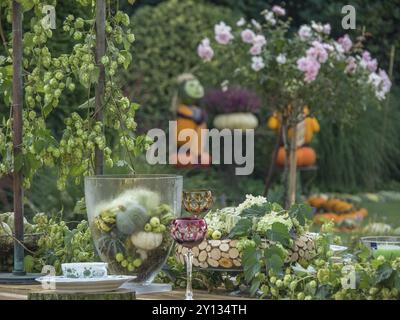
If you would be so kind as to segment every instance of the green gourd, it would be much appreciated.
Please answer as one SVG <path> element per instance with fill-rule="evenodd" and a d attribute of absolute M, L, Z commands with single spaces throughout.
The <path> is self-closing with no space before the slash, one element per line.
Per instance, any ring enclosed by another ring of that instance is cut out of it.
<path fill-rule="evenodd" d="M 130 235 L 140 230 L 143 230 L 144 226 L 150 218 L 146 211 L 144 207 L 134 202 L 130 202 L 125 205 L 120 205 L 119 210 L 116 216 L 116 224 L 118 231 L 126 235 Z"/>

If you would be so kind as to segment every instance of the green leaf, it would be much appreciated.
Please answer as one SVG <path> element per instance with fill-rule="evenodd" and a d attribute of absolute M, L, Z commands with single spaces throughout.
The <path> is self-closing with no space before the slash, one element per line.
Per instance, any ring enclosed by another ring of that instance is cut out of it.
<path fill-rule="evenodd" d="M 396 289 L 400 291 L 400 275 L 399 271 L 395 271 L 393 285 Z"/>
<path fill-rule="evenodd" d="M 284 246 L 286 246 L 286 247 L 290 245 L 290 239 L 291 239 L 289 231 L 287 226 L 282 223 L 278 222 L 276 222 L 272 224 L 271 229 L 267 230 L 267 231 L 266 235 L 269 240 L 280 243 Z"/>
<path fill-rule="evenodd" d="M 128 0 L 128 3 L 132 5 L 137 1 L 135 0 Z"/>
<path fill-rule="evenodd" d="M 366 272 L 364 271 L 359 271 L 356 273 L 357 287 L 359 287 L 361 289 L 366 289 L 372 286 L 371 280 L 371 276 Z"/>
<path fill-rule="evenodd" d="M 324 284 L 326 285 L 319 285 L 315 294 L 315 298 L 319 300 L 326 300 L 331 294 L 332 288 L 330 285 Z"/>
<path fill-rule="evenodd" d="M 289 214 L 292 218 L 296 218 L 302 226 L 305 222 L 307 218 L 308 219 L 310 220 L 312 217 L 312 213 L 313 213 L 312 209 L 309 205 L 305 204 L 295 204 L 290 208 L 289 213 Z"/>
<path fill-rule="evenodd" d="M 261 267 L 260 262 L 261 254 L 260 250 L 256 249 L 257 248 L 247 247 L 243 252 L 242 260 L 245 279 L 248 283 L 253 279 L 256 273 L 260 271 Z"/>
<path fill-rule="evenodd" d="M 53 109 L 53 105 L 49 103 L 45 105 L 42 109 L 43 116 L 46 118 L 51 112 Z"/>
<path fill-rule="evenodd" d="M 98 81 L 99 76 L 100 72 L 100 71 L 99 67 L 95 67 L 90 73 L 90 82 L 93 83 L 97 83 Z"/>
<path fill-rule="evenodd" d="M 254 295 L 259 288 L 261 283 L 260 279 L 254 278 L 251 283 L 250 291 L 250 295 L 253 296 L 254 296 Z"/>
<path fill-rule="evenodd" d="M 267 213 L 271 212 L 272 208 L 272 204 L 270 203 L 266 203 L 262 205 L 254 205 L 249 208 L 243 210 L 240 215 L 242 216 L 251 217 L 261 217 L 265 215 Z"/>
<path fill-rule="evenodd" d="M 31 10 L 34 6 L 34 1 L 32 0 L 18 0 L 18 1 L 22 6 L 23 11 L 25 12 Z"/>
<path fill-rule="evenodd" d="M 389 264 L 388 263 L 384 263 L 378 267 L 375 277 L 375 284 L 379 284 L 384 281 L 388 279 L 392 275 L 393 271 L 393 270 Z"/>
<path fill-rule="evenodd" d="M 125 70 L 127 69 L 132 61 L 132 57 L 131 53 L 126 50 L 122 50 L 121 52 L 120 50 L 120 54 L 124 56 L 125 60 L 123 65 Z"/>
<path fill-rule="evenodd" d="M 90 109 L 95 107 L 95 97 L 94 97 L 90 98 L 90 99 L 86 101 L 82 104 L 78 106 L 78 109 Z"/>
<path fill-rule="evenodd" d="M 228 234 L 228 238 L 232 238 L 230 239 L 237 237 L 246 236 L 250 235 L 252 228 L 252 220 L 249 218 L 245 218 L 239 220 L 231 231 L 229 235 Z"/>
<path fill-rule="evenodd" d="M 283 271 L 284 261 L 286 257 L 284 250 L 279 246 L 275 245 L 272 245 L 264 250 L 264 254 L 266 265 L 267 270 L 271 270 L 276 273 L 279 274 L 283 274 Z"/>

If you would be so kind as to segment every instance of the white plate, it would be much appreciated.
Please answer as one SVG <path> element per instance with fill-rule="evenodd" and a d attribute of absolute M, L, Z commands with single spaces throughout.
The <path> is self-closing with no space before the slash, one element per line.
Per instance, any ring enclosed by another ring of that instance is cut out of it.
<path fill-rule="evenodd" d="M 112 275 L 107 276 L 98 278 L 67 278 L 63 276 L 46 276 L 38 278 L 35 280 L 43 284 L 47 290 L 54 290 L 66 292 L 89 292 L 112 291 L 117 290 L 120 286 L 129 281 L 130 281 L 136 278 L 134 276 Z M 54 283 L 55 285 L 54 287 L 50 286 Z"/>

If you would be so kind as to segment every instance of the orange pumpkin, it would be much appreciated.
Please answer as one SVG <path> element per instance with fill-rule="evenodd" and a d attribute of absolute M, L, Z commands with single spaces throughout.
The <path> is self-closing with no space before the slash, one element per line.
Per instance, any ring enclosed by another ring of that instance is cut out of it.
<path fill-rule="evenodd" d="M 298 167 L 305 167 L 314 165 L 316 161 L 316 154 L 314 150 L 310 147 L 301 147 L 296 150 L 296 163 Z M 280 166 L 285 166 L 286 152 L 284 148 L 285 147 L 280 147 L 277 154 L 276 161 L 277 165 Z"/>
<path fill-rule="evenodd" d="M 314 196 L 312 198 L 311 196 L 308 200 L 309 205 L 318 209 L 319 209 L 323 206 L 326 201 L 326 199 L 322 197 Z"/>

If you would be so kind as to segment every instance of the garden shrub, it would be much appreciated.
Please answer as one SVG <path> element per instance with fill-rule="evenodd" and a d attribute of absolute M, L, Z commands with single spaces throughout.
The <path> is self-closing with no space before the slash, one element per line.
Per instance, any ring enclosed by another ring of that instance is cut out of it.
<path fill-rule="evenodd" d="M 205 70 L 200 74 L 193 68 L 200 63 L 196 51 L 197 45 L 205 36 L 212 37 L 214 24 L 220 21 L 231 23 L 236 20 L 230 9 L 192 0 L 179 1 L 171 0 L 154 7 L 148 6 L 140 8 L 132 17 L 133 28 L 136 38 L 134 49 L 132 66 L 124 76 L 126 84 L 125 91 L 128 96 L 142 105 L 139 115 L 141 128 L 145 128 L 149 125 L 153 127 L 165 126 L 167 120 L 172 117 L 169 112 L 171 104 L 171 99 L 176 88 L 176 77 L 183 72 L 194 72 L 206 86 L 215 84 L 215 81 L 222 79 L 220 74 L 209 73 Z"/>

